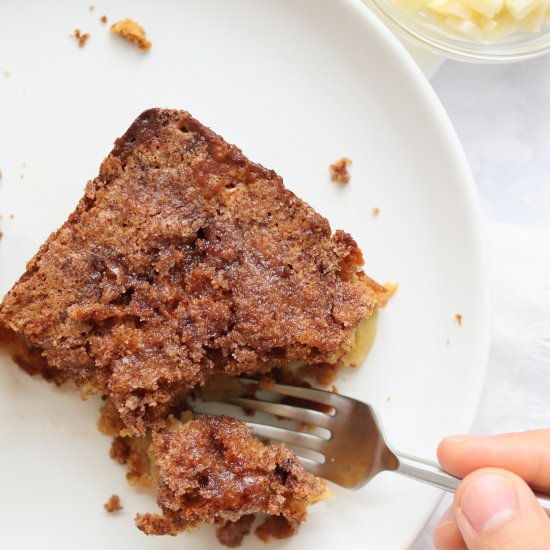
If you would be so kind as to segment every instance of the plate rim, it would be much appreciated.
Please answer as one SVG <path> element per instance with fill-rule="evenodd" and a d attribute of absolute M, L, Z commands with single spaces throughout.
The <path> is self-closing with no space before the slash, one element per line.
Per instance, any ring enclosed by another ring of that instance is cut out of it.
<path fill-rule="evenodd" d="M 472 253 L 477 259 L 478 272 L 477 277 L 482 302 L 478 303 L 479 311 L 476 322 L 484 329 L 480 340 L 481 344 L 477 359 L 478 367 L 475 372 L 477 376 L 471 380 L 475 385 L 468 394 L 470 405 L 465 417 L 464 423 L 468 432 L 473 427 L 481 399 L 489 361 L 491 326 L 491 293 L 489 259 L 487 227 L 473 173 L 455 128 L 434 89 L 410 53 L 391 30 L 371 11 L 363 0 L 342 0 L 342 4 L 347 4 L 347 8 L 354 11 L 363 21 L 365 26 L 378 33 L 395 59 L 408 73 L 410 83 L 417 88 L 426 108 L 430 111 L 441 132 L 446 138 L 447 146 L 460 170 L 460 190 L 469 213 L 469 222 L 476 236 Z M 441 490 L 435 499 L 429 515 L 425 519 L 409 542 L 409 546 L 415 542 L 427 524 L 445 493 Z"/>

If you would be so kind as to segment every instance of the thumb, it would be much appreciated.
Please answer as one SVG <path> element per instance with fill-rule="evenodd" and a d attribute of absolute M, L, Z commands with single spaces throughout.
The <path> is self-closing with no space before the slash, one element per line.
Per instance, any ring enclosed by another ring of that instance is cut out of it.
<path fill-rule="evenodd" d="M 458 489 L 455 500 L 455 518 L 467 546 L 471 550 L 550 550 L 550 521 L 538 503 L 532 491 L 521 478 L 510 472 L 494 468 L 484 468 L 471 474 L 464 479 Z"/>

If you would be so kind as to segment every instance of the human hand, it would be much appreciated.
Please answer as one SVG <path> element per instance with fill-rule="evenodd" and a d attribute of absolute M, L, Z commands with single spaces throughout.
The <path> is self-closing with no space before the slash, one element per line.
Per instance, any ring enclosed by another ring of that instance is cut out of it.
<path fill-rule="evenodd" d="M 528 484 L 546 493 L 550 493 L 550 429 L 527 432 L 490 436 L 455 436 L 444 439 L 438 449 L 438 458 L 445 471 L 463 479 L 456 492 L 454 503 L 443 516 L 434 533 L 434 544 L 438 550 L 550 550 L 550 520 L 537 501 Z"/>

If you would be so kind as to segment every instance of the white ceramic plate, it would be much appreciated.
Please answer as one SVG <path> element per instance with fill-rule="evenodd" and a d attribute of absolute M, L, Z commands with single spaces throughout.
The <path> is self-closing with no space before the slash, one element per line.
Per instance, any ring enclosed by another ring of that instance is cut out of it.
<path fill-rule="evenodd" d="M 87 10 L 89 1 L 2 1 L 0 8 L 0 169 L 0 208 L 3 237 L 0 243 L 0 294 L 9 289 L 44 239 L 66 219 L 114 141 L 140 112 L 151 106 L 183 108 L 243 149 L 250 158 L 278 171 L 291 189 L 328 217 L 334 227 L 351 231 L 364 250 L 368 272 L 381 281 L 398 281 L 400 290 L 380 316 L 378 339 L 366 363 L 337 382 L 340 391 L 369 401 L 378 407 L 392 443 L 404 451 L 430 457 L 443 434 L 467 430 L 473 417 L 485 367 L 488 319 L 486 270 L 480 217 L 470 174 L 455 135 L 432 90 L 397 41 L 368 12 L 358 0 L 221 0 L 97 1 L 94 12 Z M 2 474 L 0 547 L 11 550 L 184 549 L 214 548 L 213 531 L 208 528 L 176 538 L 147 538 L 132 525 L 135 512 L 155 509 L 154 498 L 126 486 L 123 469 L 108 458 L 109 441 L 95 430 L 98 400 L 83 402 L 73 393 L 26 376 L 3 355 L 0 370 L 0 470 Z M 289 548 L 403 549 L 410 544 L 438 499 L 437 491 L 386 473 L 360 492 L 336 491 L 335 498 L 311 508 L 310 520 L 293 540 L 271 546 Z M 104 12 L 111 22 L 129 15 L 145 25 L 154 48 L 146 55 L 111 34 L 98 20 Z M 343 155 L 353 158 L 352 181 L 345 187 L 329 181 L 327 165 Z M 125 509 L 117 516 L 109 516 L 101 506 L 113 492 L 120 495 Z M 92 36 L 82 50 L 69 35 L 76 27 Z M 265 548 L 251 536 L 244 548 Z M 454 321 L 456 312 L 464 315 L 462 328 Z M 381 209 L 378 218 L 370 216 L 373 206 Z"/>

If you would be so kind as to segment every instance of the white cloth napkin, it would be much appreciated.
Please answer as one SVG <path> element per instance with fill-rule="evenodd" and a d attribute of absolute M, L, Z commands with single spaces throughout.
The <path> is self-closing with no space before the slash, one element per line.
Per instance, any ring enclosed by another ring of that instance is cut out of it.
<path fill-rule="evenodd" d="M 550 233 L 507 224 L 491 222 L 488 226 L 488 236 L 492 289 L 492 318 L 491 351 L 485 384 L 476 419 L 472 432 L 489 434 L 550 427 Z M 424 550 L 433 549 L 432 532 L 440 516 L 451 502 L 451 497 L 446 495 L 411 550 Z"/>

